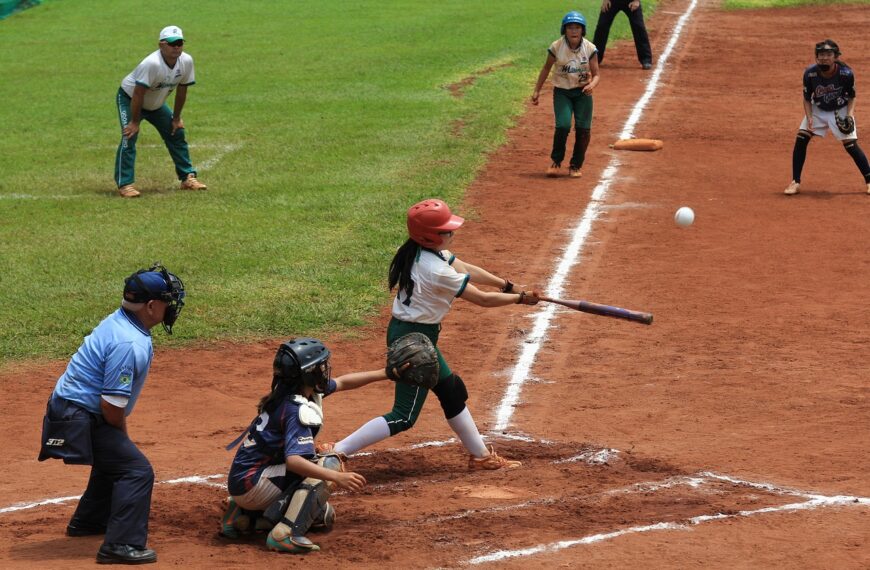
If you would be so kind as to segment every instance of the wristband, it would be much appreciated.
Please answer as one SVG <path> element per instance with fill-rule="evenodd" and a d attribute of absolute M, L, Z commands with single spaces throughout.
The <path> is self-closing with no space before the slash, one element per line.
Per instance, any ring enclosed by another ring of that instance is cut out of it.
<path fill-rule="evenodd" d="M 505 285 L 501 288 L 501 292 L 505 293 L 509 293 L 513 292 L 514 285 L 510 280 L 505 278 Z"/>
<path fill-rule="evenodd" d="M 521 291 L 518 296 L 518 300 L 517 300 L 516 304 L 522 304 L 525 296 L 525 292 L 523 291 Z"/>

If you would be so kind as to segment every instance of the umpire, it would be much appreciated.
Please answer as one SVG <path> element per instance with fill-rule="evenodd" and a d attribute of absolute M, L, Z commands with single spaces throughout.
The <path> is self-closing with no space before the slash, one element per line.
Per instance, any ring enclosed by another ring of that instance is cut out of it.
<path fill-rule="evenodd" d="M 603 61 L 607 42 L 611 26 L 618 12 L 624 12 L 628 18 L 634 41 L 638 59 L 643 69 L 648 71 L 652 66 L 652 54 L 649 37 L 644 22 L 640 0 L 603 0 L 599 17 L 594 34 L 593 42 L 597 49 L 599 64 Z"/>
<path fill-rule="evenodd" d="M 75 537 L 106 534 L 97 555 L 97 562 L 105 564 L 139 564 L 157 562 L 156 552 L 146 547 L 154 472 L 148 460 L 130 439 L 127 432 L 126 417 L 132 412 L 147 377 L 153 355 L 151 329 L 161 322 L 168 334 L 184 304 L 185 291 L 181 280 L 158 263 L 150 268 L 138 271 L 126 279 L 121 307 L 102 321 L 84 340 L 59 379 L 49 400 L 44 421 L 39 461 L 54 457 L 70 464 L 86 464 L 92 466 L 88 485 L 67 527 L 67 536 Z"/>

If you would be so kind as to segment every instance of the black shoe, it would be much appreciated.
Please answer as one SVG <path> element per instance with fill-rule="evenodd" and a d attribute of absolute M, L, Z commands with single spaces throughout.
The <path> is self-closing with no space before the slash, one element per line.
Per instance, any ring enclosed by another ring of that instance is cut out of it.
<path fill-rule="evenodd" d="M 106 533 L 106 526 L 97 526 L 85 524 L 77 522 L 70 522 L 66 529 L 67 536 L 74 537 L 80 537 L 102 535 Z"/>
<path fill-rule="evenodd" d="M 642 65 L 642 69 L 647 70 L 651 69 L 652 67 L 652 63 L 650 62 L 643 62 Z"/>
<path fill-rule="evenodd" d="M 100 564 L 142 564 L 153 563 L 157 561 L 157 556 L 155 551 L 150 549 L 139 549 L 133 546 L 124 544 L 104 544 L 100 547 L 95 561 Z"/>

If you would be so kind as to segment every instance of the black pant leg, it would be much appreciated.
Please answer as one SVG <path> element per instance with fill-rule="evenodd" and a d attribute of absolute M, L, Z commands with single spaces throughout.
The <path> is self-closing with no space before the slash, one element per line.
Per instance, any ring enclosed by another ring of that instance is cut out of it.
<path fill-rule="evenodd" d="M 147 546 L 148 525 L 154 476 L 153 470 L 148 460 L 124 432 L 108 424 L 101 424 L 94 429 L 94 469 L 99 475 L 99 480 L 111 479 L 111 506 L 105 539 L 105 544 L 129 544 L 141 549 Z"/>
<path fill-rule="evenodd" d="M 597 48 L 599 64 L 604 58 L 605 50 L 609 35 L 610 30 L 614 19 L 619 10 L 617 6 L 617 0 L 613 0 L 608 10 L 601 12 L 594 32 L 593 42 Z"/>
<path fill-rule="evenodd" d="M 636 11 L 632 11 L 626 8 L 626 13 L 628 17 L 634 40 L 638 59 L 641 64 L 646 63 L 652 63 L 652 55 L 649 37 L 644 22 L 642 10 L 642 6 L 639 5 Z"/>

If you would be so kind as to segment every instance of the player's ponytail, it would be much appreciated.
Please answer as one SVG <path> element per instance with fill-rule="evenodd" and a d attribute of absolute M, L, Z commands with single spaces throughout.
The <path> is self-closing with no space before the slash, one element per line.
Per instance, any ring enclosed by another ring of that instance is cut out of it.
<path fill-rule="evenodd" d="M 409 238 L 397 251 L 391 263 L 389 271 L 389 289 L 392 290 L 398 285 L 400 292 L 404 292 L 406 298 L 410 297 L 413 291 L 413 282 L 411 278 L 411 271 L 416 258 L 419 246 L 414 240 Z"/>

